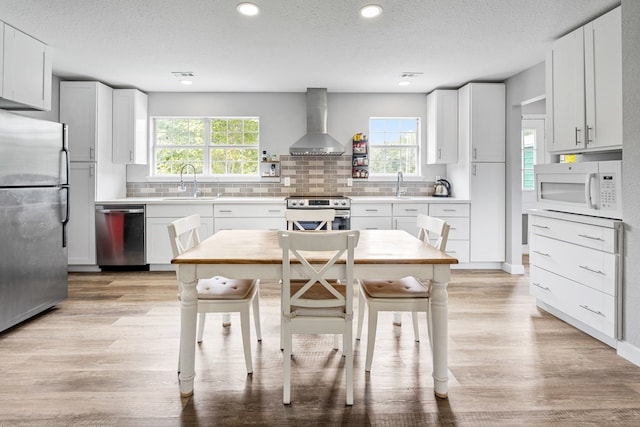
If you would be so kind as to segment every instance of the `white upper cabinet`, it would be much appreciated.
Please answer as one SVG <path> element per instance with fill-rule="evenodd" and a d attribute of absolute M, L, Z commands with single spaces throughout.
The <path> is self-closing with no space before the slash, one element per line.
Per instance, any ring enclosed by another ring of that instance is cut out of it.
<path fill-rule="evenodd" d="M 70 161 L 106 161 L 111 162 L 112 152 L 112 89 L 101 83 L 89 81 L 62 81 L 60 85 L 60 122 L 68 124 Z"/>
<path fill-rule="evenodd" d="M 575 153 L 593 151 L 604 151 L 622 148 L 621 12 L 619 7 L 577 29 L 554 42 L 547 58 L 547 96 L 548 130 L 548 138 L 547 151 L 554 153 Z"/>
<path fill-rule="evenodd" d="M 51 57 L 46 45 L 30 36 L 4 23 L 0 23 L 2 27 L 2 53 L 0 63 L 1 67 L 0 76 L 2 83 L 0 108 L 15 109 L 28 109 L 32 108 L 47 111 L 51 109 L 51 90 L 52 68 Z"/>
<path fill-rule="evenodd" d="M 461 150 L 469 151 L 462 157 L 467 157 L 469 162 L 505 162 L 505 116 L 506 110 L 505 85 L 501 83 L 469 83 L 458 90 L 458 137 Z"/>
<path fill-rule="evenodd" d="M 146 94 L 135 89 L 115 89 L 113 92 L 113 160 L 115 163 L 128 164 L 147 164 L 147 136 L 148 122 L 147 115 L 148 103 Z"/>
<path fill-rule="evenodd" d="M 456 163 L 458 155 L 458 99 L 457 90 L 435 90 L 427 96 L 427 162 L 430 164 L 439 164 Z"/>

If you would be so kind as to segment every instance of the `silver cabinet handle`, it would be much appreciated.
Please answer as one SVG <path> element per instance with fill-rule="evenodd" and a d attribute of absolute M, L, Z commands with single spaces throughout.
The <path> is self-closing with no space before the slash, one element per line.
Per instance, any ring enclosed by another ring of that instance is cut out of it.
<path fill-rule="evenodd" d="M 444 212 L 457 212 L 457 210 L 455 209 L 443 209 Z"/>
<path fill-rule="evenodd" d="M 545 226 L 536 224 L 532 224 L 532 227 L 537 228 L 544 229 L 548 229 L 546 230 L 551 229 L 547 226 Z"/>
<path fill-rule="evenodd" d="M 474 147 L 472 150 L 472 158 L 475 160 L 477 157 L 477 148 Z"/>
<path fill-rule="evenodd" d="M 418 210 L 419 209 L 415 209 L 405 208 L 404 211 L 407 212 L 417 212 Z"/>
<path fill-rule="evenodd" d="M 543 290 L 547 291 L 551 291 L 550 288 L 543 286 L 535 282 L 531 282 L 532 285 L 537 287 Z"/>
<path fill-rule="evenodd" d="M 217 212 L 224 213 L 231 213 L 234 211 L 230 210 L 226 210 L 222 209 Z"/>
<path fill-rule="evenodd" d="M 593 128 L 589 126 L 587 126 L 586 129 L 586 139 L 587 145 L 588 145 L 593 142 L 591 135 Z"/>
<path fill-rule="evenodd" d="M 536 250 L 533 250 L 534 253 L 544 256 L 548 257 L 552 256 L 548 253 L 544 253 Z"/>
<path fill-rule="evenodd" d="M 601 312 L 593 309 L 585 305 L 580 305 L 578 306 L 597 315 L 603 316 L 604 318 L 604 313 Z"/>
<path fill-rule="evenodd" d="M 580 130 L 579 127 L 575 127 L 575 145 L 579 145 L 581 143 L 579 139 L 579 134 Z"/>
<path fill-rule="evenodd" d="M 269 209 L 268 212 L 271 213 L 280 213 L 283 212 L 279 209 Z"/>
<path fill-rule="evenodd" d="M 588 239 L 600 241 L 604 241 L 605 240 L 599 237 L 595 237 L 587 235 L 582 234 L 578 234 L 579 237 L 582 237 Z"/>
<path fill-rule="evenodd" d="M 603 275 L 605 274 L 604 272 L 599 270 L 595 270 L 587 266 L 583 265 L 579 265 L 578 267 L 582 269 L 586 270 L 590 272 Z"/>

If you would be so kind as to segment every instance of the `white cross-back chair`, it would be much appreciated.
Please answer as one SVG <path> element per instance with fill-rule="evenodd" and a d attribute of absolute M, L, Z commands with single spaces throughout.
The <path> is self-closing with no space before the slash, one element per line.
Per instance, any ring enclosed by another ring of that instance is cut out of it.
<path fill-rule="evenodd" d="M 250 307 L 253 306 L 256 335 L 259 342 L 262 338 L 261 333 L 259 307 L 259 281 L 247 279 L 231 279 L 219 276 L 208 279 L 199 279 L 197 286 L 197 309 L 199 318 L 198 327 L 197 341 L 202 342 L 206 313 L 226 313 L 239 312 L 246 368 L 248 373 L 252 373 L 252 361 L 250 331 Z M 177 256 L 192 247 L 201 243 L 197 229 L 200 225 L 200 216 L 196 214 L 176 220 L 167 226 L 174 256 Z"/>
<path fill-rule="evenodd" d="M 305 229 L 301 222 L 320 222 L 314 229 L 315 231 L 323 229 L 330 230 L 332 229 L 332 223 L 335 218 L 335 209 L 287 209 L 285 212 L 285 217 L 287 221 L 287 229 L 290 230 L 306 230 Z"/>
<path fill-rule="evenodd" d="M 361 336 L 365 308 L 368 309 L 368 331 L 365 370 L 370 372 L 375 342 L 378 312 L 382 311 L 405 312 L 411 312 L 414 330 L 415 341 L 419 342 L 418 312 L 425 312 L 426 314 L 430 346 L 432 338 L 430 300 L 431 286 L 429 281 L 424 282 L 411 276 L 393 280 L 377 279 L 360 281 L 358 323 L 356 339 L 360 340 Z M 417 222 L 419 229 L 419 238 L 429 245 L 433 246 L 441 251 L 445 250 L 450 226 L 443 220 L 418 213 Z"/>
<path fill-rule="evenodd" d="M 283 359 L 284 384 L 283 389 L 283 404 L 291 403 L 291 380 L 292 334 L 341 334 L 343 338 L 343 352 L 345 357 L 346 405 L 353 405 L 353 263 L 354 251 L 359 239 L 359 230 L 345 231 L 312 232 L 294 231 L 278 231 L 278 239 L 283 252 L 282 271 L 282 296 L 281 301 L 284 348 Z"/>
<path fill-rule="evenodd" d="M 313 231 L 326 230 L 332 230 L 332 223 L 335 218 L 335 209 L 287 209 L 285 212 L 285 216 L 287 223 L 287 230 Z M 318 224 L 310 230 L 304 227 L 304 222 L 309 223 L 317 222 Z M 334 339 L 334 348 L 338 349 L 339 336 L 336 335 Z M 283 348 L 282 333 L 281 335 L 281 350 Z"/>

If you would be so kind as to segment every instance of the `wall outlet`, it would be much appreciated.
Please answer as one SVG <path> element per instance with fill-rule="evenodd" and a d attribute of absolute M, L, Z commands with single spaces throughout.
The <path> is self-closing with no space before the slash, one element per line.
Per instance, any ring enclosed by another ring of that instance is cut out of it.
<path fill-rule="evenodd" d="M 441 179 L 441 176 L 435 176 L 435 182 L 436 182 Z"/>
<path fill-rule="evenodd" d="M 286 176 L 288 177 L 284 177 L 284 185 L 285 187 L 289 187 L 291 185 L 291 181 L 290 177 Z"/>
<path fill-rule="evenodd" d="M 347 178 L 347 185 L 348 187 L 352 187 L 353 185 L 353 179 L 351 178 Z"/>

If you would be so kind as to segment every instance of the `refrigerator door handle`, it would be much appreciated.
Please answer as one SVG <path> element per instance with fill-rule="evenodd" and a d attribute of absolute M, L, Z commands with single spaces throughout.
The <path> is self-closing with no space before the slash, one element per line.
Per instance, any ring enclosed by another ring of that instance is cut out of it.
<path fill-rule="evenodd" d="M 69 185 L 70 169 L 70 156 L 68 148 L 68 126 L 65 124 L 63 124 L 63 131 L 62 152 L 65 157 L 65 175 L 64 179 L 61 179 L 61 185 Z"/>
<path fill-rule="evenodd" d="M 60 186 L 60 190 L 66 192 L 66 199 L 65 216 L 62 221 L 63 236 L 62 237 L 62 247 L 67 247 L 67 224 L 69 223 L 70 215 L 70 189 L 68 185 Z"/>

